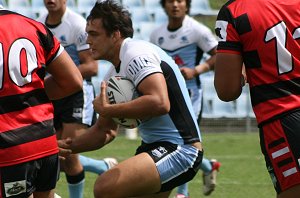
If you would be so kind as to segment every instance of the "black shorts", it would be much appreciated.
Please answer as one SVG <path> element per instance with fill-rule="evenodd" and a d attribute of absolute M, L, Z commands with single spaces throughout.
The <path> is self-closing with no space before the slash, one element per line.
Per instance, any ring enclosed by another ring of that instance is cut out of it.
<path fill-rule="evenodd" d="M 93 108 L 93 104 L 92 103 L 94 99 L 95 94 L 94 92 L 94 88 L 91 82 L 84 81 L 83 84 L 83 91 L 78 92 L 72 95 L 62 99 L 52 101 L 54 108 L 54 125 L 56 130 L 58 130 L 62 128 L 62 123 L 76 123 L 83 124 L 89 126 L 93 125 L 96 119 L 96 114 Z"/>
<path fill-rule="evenodd" d="M 267 169 L 270 175 L 275 188 L 278 194 L 296 185 L 300 184 L 300 120 L 300 110 L 292 112 L 287 115 L 284 115 L 283 117 L 265 124 L 260 127 L 260 141 L 262 153 L 264 154 Z"/>
<path fill-rule="evenodd" d="M 57 154 L 50 156 L 16 165 L 4 167 L 0 167 L 0 179 L 1 183 L 0 196 L 2 198 L 21 198 L 28 197 L 35 191 L 39 192 L 48 191 L 54 189 L 59 178 L 59 159 Z"/>
<path fill-rule="evenodd" d="M 155 163 L 161 179 L 161 187 L 160 192 L 170 191 L 176 187 L 185 183 L 193 179 L 193 178 L 197 173 L 200 167 L 202 160 L 203 156 L 203 152 L 191 145 L 178 145 L 167 142 L 155 142 L 157 143 L 147 144 L 143 143 L 136 151 L 136 155 L 144 152 L 148 153 Z"/>

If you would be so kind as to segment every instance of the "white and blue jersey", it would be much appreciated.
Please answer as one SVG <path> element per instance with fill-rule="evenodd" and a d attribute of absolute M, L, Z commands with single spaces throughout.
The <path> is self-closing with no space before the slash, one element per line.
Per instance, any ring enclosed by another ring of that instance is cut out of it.
<path fill-rule="evenodd" d="M 174 60 L 179 67 L 185 67 L 194 69 L 198 65 L 202 58 L 204 53 L 208 52 L 217 46 L 218 43 L 215 37 L 209 28 L 198 22 L 189 16 L 187 14 L 184 19 L 181 27 L 175 30 L 168 30 L 168 23 L 163 24 L 153 31 L 150 37 L 150 41 L 158 46 L 168 53 Z M 201 114 L 202 104 L 202 92 L 201 85 L 199 76 L 194 78 L 186 81 L 195 114 L 197 118 Z"/>
<path fill-rule="evenodd" d="M 143 122 L 139 127 L 139 132 L 142 138 L 143 142 L 147 143 L 160 142 L 166 141 L 175 144 L 183 145 L 201 141 L 200 132 L 193 109 L 185 81 L 173 59 L 157 46 L 145 41 L 135 40 L 128 38 L 123 41 L 120 51 L 120 57 L 121 63 L 118 72 L 113 66 L 108 72 L 105 78 L 107 80 L 112 76 L 118 75 L 131 79 L 135 86 L 137 87 L 142 80 L 153 73 L 163 73 L 166 80 L 171 107 L 169 113 L 164 115 L 155 117 Z"/>
<path fill-rule="evenodd" d="M 81 64 L 79 56 L 79 51 L 89 50 L 89 44 L 86 43 L 87 37 L 87 33 L 85 30 L 86 24 L 86 20 L 82 16 L 68 8 L 67 7 L 65 12 L 61 19 L 61 23 L 54 25 L 50 25 L 46 23 L 46 21 L 49 13 L 45 13 L 36 20 L 46 25 L 57 39 L 58 39 L 69 55 L 77 66 Z M 95 97 L 93 85 L 90 78 L 85 78 L 83 81 L 83 90 L 80 92 L 66 98 L 58 100 L 54 102 L 55 112 L 55 125 L 60 126 L 62 122 L 71 123 L 75 122 L 83 124 L 90 126 L 94 123 L 95 115 L 92 102 Z"/>
<path fill-rule="evenodd" d="M 153 31 L 150 37 L 150 41 L 161 48 L 165 51 L 175 60 L 176 64 L 180 67 L 184 67 L 193 68 L 200 63 L 204 52 L 208 52 L 218 45 L 218 43 L 215 37 L 209 28 L 200 23 L 194 19 L 187 15 L 186 15 L 183 21 L 182 26 L 178 29 L 173 31 L 168 29 L 168 23 L 163 24 Z M 200 82 L 198 77 L 193 79 L 186 81 L 188 89 L 197 87 L 198 89 L 200 86 Z"/>
<path fill-rule="evenodd" d="M 65 47 L 65 49 L 71 57 L 77 66 L 81 63 L 80 62 L 78 54 L 79 51 L 88 50 L 90 46 L 86 43 L 87 35 L 87 34 L 85 30 L 86 24 L 86 20 L 80 15 L 73 11 L 68 8 L 66 8 L 66 10 L 63 16 L 59 25 L 51 26 L 52 25 L 47 25 L 47 26 L 51 31 L 56 38 L 60 41 L 61 45 Z M 46 20 L 48 15 L 47 13 L 38 18 L 37 21 L 41 22 L 46 25 Z"/>

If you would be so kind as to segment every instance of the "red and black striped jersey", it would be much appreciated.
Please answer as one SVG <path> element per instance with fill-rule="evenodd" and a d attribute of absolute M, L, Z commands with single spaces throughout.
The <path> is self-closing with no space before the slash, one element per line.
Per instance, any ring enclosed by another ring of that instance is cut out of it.
<path fill-rule="evenodd" d="M 244 63 L 246 67 L 247 78 L 250 86 L 251 101 L 258 123 L 261 123 L 270 119 L 281 115 L 284 113 L 300 107 L 300 16 L 299 11 L 300 5 L 300 1 L 296 0 L 230 0 L 221 8 L 217 18 L 215 31 L 219 40 L 218 49 L 218 53 L 227 53 L 240 54 L 243 58 Z"/>
<path fill-rule="evenodd" d="M 33 20 L 7 10 L 0 10 L 0 107 L 0 167 L 12 165 L 36 159 L 58 153 L 58 149 L 56 139 L 55 132 L 53 128 L 53 107 L 44 89 L 45 67 L 60 54 L 63 48 L 48 29 L 40 23 Z"/>

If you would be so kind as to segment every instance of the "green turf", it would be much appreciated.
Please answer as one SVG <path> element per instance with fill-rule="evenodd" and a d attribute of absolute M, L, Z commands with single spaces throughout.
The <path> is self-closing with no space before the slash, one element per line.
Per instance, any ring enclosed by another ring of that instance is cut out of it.
<path fill-rule="evenodd" d="M 271 183 L 271 181 L 265 167 L 263 158 L 260 152 L 258 134 L 256 133 L 210 133 L 206 134 L 203 134 L 203 140 L 206 158 L 217 158 L 222 164 L 221 169 L 218 175 L 218 184 L 216 190 L 208 197 L 215 198 L 250 198 L 254 197 L 265 198 L 275 197 L 275 192 Z M 86 153 L 84 155 L 100 159 L 106 157 L 114 156 L 120 161 L 132 156 L 139 143 L 139 140 L 128 140 L 123 136 L 121 135 L 113 142 L 100 150 Z M 200 171 L 190 183 L 190 194 L 191 198 L 197 198 L 206 197 L 202 195 L 202 180 L 201 176 L 202 172 Z M 93 198 L 93 184 L 96 178 L 96 174 L 86 173 L 85 198 Z M 57 193 L 64 198 L 68 197 L 65 176 L 61 173 L 61 178 L 57 186 Z"/>

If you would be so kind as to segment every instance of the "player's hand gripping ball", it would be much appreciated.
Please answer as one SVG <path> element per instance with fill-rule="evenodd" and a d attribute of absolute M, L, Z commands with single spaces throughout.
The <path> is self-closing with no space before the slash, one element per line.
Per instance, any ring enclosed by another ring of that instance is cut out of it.
<path fill-rule="evenodd" d="M 132 100 L 138 97 L 139 96 L 137 91 L 132 81 L 124 77 L 120 76 L 112 76 L 107 82 L 107 95 L 111 104 L 115 104 L 127 102 Z M 138 126 L 141 122 L 142 121 L 138 119 L 124 118 L 113 118 L 113 119 L 116 123 L 121 125 L 126 128 L 134 128 Z"/>

